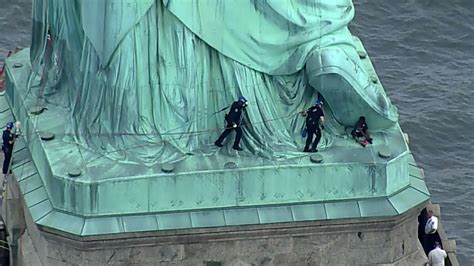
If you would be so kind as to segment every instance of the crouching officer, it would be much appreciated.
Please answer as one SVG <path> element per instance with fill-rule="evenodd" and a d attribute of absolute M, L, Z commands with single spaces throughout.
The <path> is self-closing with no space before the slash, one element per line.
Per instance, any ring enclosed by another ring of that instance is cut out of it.
<path fill-rule="evenodd" d="M 222 147 L 222 143 L 227 136 L 234 130 L 236 131 L 236 135 L 233 146 L 233 149 L 240 151 L 242 150 L 239 144 L 243 134 L 241 126 L 242 120 L 242 114 L 248 104 L 246 98 L 241 95 L 238 100 L 231 105 L 230 110 L 228 114 L 226 114 L 225 118 L 227 125 L 225 130 L 215 142 L 215 146 Z"/>
<path fill-rule="evenodd" d="M 10 163 L 13 151 L 13 145 L 16 137 L 12 131 L 14 126 L 14 122 L 8 122 L 6 126 L 6 128 L 3 132 L 2 139 L 3 141 L 2 150 L 4 153 L 4 158 L 3 167 L 2 171 L 5 176 L 8 174 Z"/>
<path fill-rule="evenodd" d="M 315 100 L 314 105 L 305 111 L 301 112 L 302 115 L 306 117 L 306 127 L 307 135 L 306 144 L 303 152 L 317 152 L 317 146 L 321 138 L 321 129 L 325 129 L 324 128 L 324 113 L 322 109 L 323 102 L 319 100 Z M 313 136 L 316 135 L 316 138 L 313 143 Z M 311 145 L 311 150 L 310 148 Z M 321 128 L 320 127 L 321 124 Z"/>

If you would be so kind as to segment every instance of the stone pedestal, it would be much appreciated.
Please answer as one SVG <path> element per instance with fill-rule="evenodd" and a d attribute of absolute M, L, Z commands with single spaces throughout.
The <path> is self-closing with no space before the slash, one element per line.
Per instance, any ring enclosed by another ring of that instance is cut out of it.
<path fill-rule="evenodd" d="M 21 238 L 19 254 L 22 262 L 47 265 L 182 265 L 346 265 L 350 264 L 385 265 L 421 265 L 427 260 L 417 238 L 417 216 L 421 206 L 397 217 L 381 219 L 347 219 L 313 222 L 271 224 L 265 225 L 175 230 L 134 234 L 105 235 L 98 237 L 79 238 L 52 230 L 42 231 L 32 223 L 31 217 L 27 217 L 28 229 Z M 40 248 L 34 252 L 33 245 Z"/>

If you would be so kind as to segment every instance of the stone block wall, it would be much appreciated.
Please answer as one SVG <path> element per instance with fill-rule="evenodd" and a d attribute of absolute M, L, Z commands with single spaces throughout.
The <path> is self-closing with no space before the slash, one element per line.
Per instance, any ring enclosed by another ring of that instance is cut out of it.
<path fill-rule="evenodd" d="M 420 209 L 415 209 L 403 215 L 387 219 L 355 220 L 332 220 L 317 222 L 274 224 L 262 226 L 244 226 L 153 232 L 138 234 L 101 236 L 92 238 L 76 238 L 46 229 L 41 230 L 27 220 L 27 229 L 19 242 L 20 249 L 19 253 L 20 261 L 28 265 L 183 265 L 225 266 L 230 265 L 352 265 L 356 264 L 377 265 L 385 264 L 392 265 L 422 265 L 426 260 L 417 238 L 417 216 Z M 38 245 L 39 253 L 31 248 Z"/>

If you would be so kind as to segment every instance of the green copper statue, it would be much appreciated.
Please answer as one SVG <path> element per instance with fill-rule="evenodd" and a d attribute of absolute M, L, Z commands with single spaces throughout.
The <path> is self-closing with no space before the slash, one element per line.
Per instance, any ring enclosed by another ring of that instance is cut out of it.
<path fill-rule="evenodd" d="M 397 120 L 397 112 L 381 88 L 371 81 L 371 74 L 365 72 L 353 43 L 353 38 L 347 26 L 354 16 L 354 7 L 350 0 L 130 0 L 84 0 L 56 1 L 34 0 L 34 28 L 31 52 L 34 80 L 41 76 L 46 80 L 44 87 L 31 85 L 45 100 L 64 109 L 70 118 L 64 133 L 74 136 L 73 140 L 91 149 L 120 160 L 154 162 L 177 161 L 193 153 L 235 153 L 228 142 L 223 149 L 216 149 L 213 144 L 224 127 L 224 112 L 218 112 L 244 94 L 248 101 L 242 138 L 243 156 L 260 156 L 277 159 L 301 155 L 304 144 L 300 131 L 304 121 L 297 113 L 308 108 L 318 95 L 324 102 L 327 124 L 321 147 L 330 146 L 332 138 L 345 134 L 345 127 L 352 126 L 360 116 L 365 116 L 372 130 L 377 131 L 393 126 Z M 51 33 L 51 45 L 47 44 L 48 29 Z"/>

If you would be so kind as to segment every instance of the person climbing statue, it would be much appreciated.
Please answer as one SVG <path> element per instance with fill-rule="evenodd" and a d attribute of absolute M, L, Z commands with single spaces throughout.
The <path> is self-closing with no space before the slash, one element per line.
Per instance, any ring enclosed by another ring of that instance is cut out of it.
<path fill-rule="evenodd" d="M 219 147 L 223 147 L 222 143 L 227 136 L 234 130 L 236 131 L 236 136 L 234 141 L 233 148 L 238 151 L 243 151 L 239 144 L 242 137 L 242 127 L 241 129 L 242 121 L 242 114 L 248 104 L 247 100 L 244 96 L 240 96 L 238 100 L 233 103 L 230 108 L 229 113 L 225 115 L 226 124 L 227 124 L 226 128 L 219 138 L 215 141 L 215 145 Z"/>
<path fill-rule="evenodd" d="M 324 113 L 322 108 L 323 102 L 319 100 L 315 100 L 313 105 L 305 111 L 301 112 L 302 115 L 306 117 L 306 133 L 307 137 L 304 152 L 317 152 L 317 146 L 321 138 L 321 129 L 324 129 Z M 316 138 L 313 143 L 313 136 L 316 135 Z M 311 150 L 310 148 L 311 145 Z"/>
<path fill-rule="evenodd" d="M 4 153 L 4 158 L 2 171 L 5 176 L 8 174 L 9 170 L 10 163 L 13 151 L 13 145 L 15 140 L 15 136 L 12 130 L 13 130 L 14 124 L 13 122 L 9 122 L 6 124 L 6 128 L 3 132 L 2 139 L 3 141 L 2 150 Z"/>
<path fill-rule="evenodd" d="M 351 132 L 352 137 L 360 144 L 365 147 L 368 143 L 372 144 L 372 139 L 368 130 L 368 126 L 367 124 L 364 116 L 360 116 L 359 120 L 358 120 L 354 126 L 353 130 Z"/>

